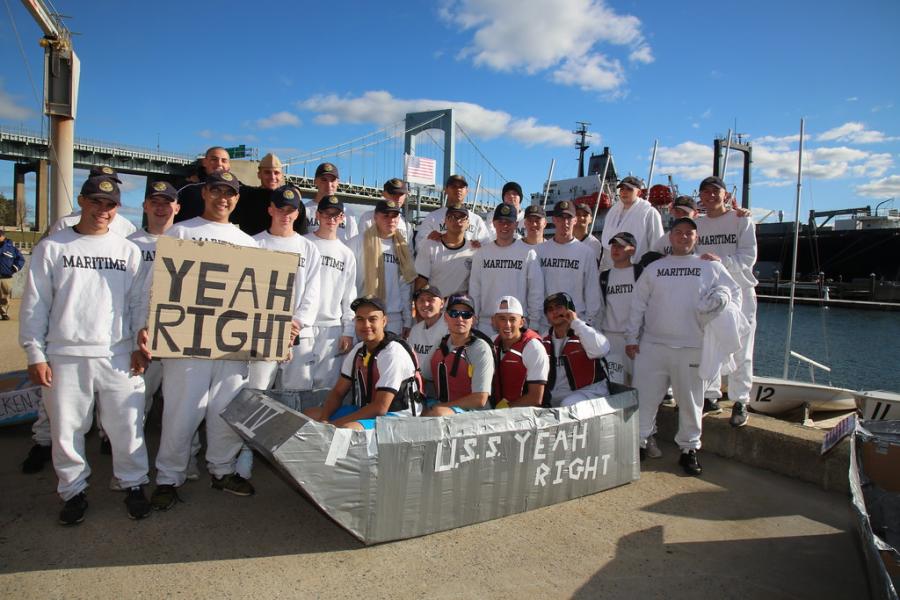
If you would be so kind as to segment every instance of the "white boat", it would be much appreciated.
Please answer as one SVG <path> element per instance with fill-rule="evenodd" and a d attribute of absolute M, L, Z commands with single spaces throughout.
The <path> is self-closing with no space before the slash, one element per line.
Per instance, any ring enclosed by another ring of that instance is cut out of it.
<path fill-rule="evenodd" d="M 754 376 L 750 394 L 749 406 L 754 412 L 772 415 L 776 415 L 800 408 L 806 408 L 811 412 L 854 410 L 857 406 L 857 397 L 860 393 L 847 389 L 809 382 L 781 378 Z"/>
<path fill-rule="evenodd" d="M 880 390 L 874 390 L 870 391 L 856 392 L 857 405 L 861 412 L 864 419 L 871 420 L 900 420 L 900 394 L 892 392 Z"/>

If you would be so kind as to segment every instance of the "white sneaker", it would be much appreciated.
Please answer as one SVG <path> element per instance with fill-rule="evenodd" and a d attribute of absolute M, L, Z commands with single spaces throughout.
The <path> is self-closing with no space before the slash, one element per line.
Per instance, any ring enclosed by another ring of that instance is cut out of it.
<path fill-rule="evenodd" d="M 235 472 L 243 478 L 248 480 L 252 477 L 253 456 L 253 452 L 251 448 L 245 445 L 244 445 L 238 455 L 236 461 Z"/>
<path fill-rule="evenodd" d="M 190 481 L 194 481 L 199 480 L 200 476 L 199 468 L 197 460 L 197 456 L 192 454 L 190 457 L 188 466 L 186 470 L 186 479 Z"/>
<path fill-rule="evenodd" d="M 663 454 L 659 448 L 656 441 L 655 436 L 649 436 L 646 442 L 646 456 L 656 459 L 657 458 L 661 458 Z"/>

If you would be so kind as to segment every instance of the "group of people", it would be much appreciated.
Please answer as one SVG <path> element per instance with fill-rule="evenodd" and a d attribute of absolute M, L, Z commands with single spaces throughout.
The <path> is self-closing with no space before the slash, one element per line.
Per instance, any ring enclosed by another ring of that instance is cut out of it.
<path fill-rule="evenodd" d="M 508 182 L 489 222 L 465 206 L 468 184 L 463 176 L 451 175 L 446 182 L 447 205 L 428 214 L 415 230 L 404 217 L 408 186 L 399 178 L 388 179 L 374 209 L 354 219 L 336 194 L 341 175 L 335 164 L 321 163 L 314 173 L 315 196 L 304 204 L 299 189 L 285 182 L 280 159 L 268 153 L 259 164 L 260 186 L 243 185 L 232 172 L 226 150 L 216 146 L 207 151 L 195 181 L 178 190 L 165 180 L 150 183 L 144 204 L 145 226 L 137 231 L 116 212 L 121 202 L 118 174 L 108 167 L 93 168 L 78 197 L 79 212 L 64 218 L 34 249 L 21 310 L 20 342 L 27 355 L 29 378 L 44 389 L 44 411 L 34 426 L 34 444 L 22 468 L 36 473 L 52 457 L 64 506 L 58 520 L 68 526 L 84 520 L 89 474 L 84 441 L 95 414 L 113 460 L 113 489 L 124 491 L 127 514 L 135 520 L 175 506 L 185 481 L 198 478 L 199 427 L 205 420 L 207 468 L 213 488 L 241 496 L 252 496 L 252 453 L 219 414 L 243 388 L 297 390 L 324 395 L 322 406 L 306 410 L 309 417 L 341 427 L 371 429 L 377 417 L 442 416 L 489 408 L 566 406 L 610 394 L 610 382 L 635 386 L 640 400 L 640 458 L 662 456 L 654 439 L 656 411 L 670 387 L 678 404 L 680 462 L 687 474 L 698 475 L 702 412 L 718 411 L 721 381 L 701 378 L 698 371 L 707 325 L 731 307 L 753 322 L 755 242 L 751 221 L 731 208 L 723 181 L 711 176 L 700 184 L 700 200 L 707 214 L 698 218 L 692 198 L 682 196 L 672 205 L 672 228 L 664 234 L 660 213 L 639 197 L 643 182 L 628 176 L 618 184 L 620 202 L 608 212 L 602 238 L 591 235 L 593 209 L 588 203 L 558 202 L 550 213 L 554 235 L 543 239 L 549 215 L 538 205 L 524 207 L 522 186 Z M 290 358 L 284 362 L 189 358 L 153 359 L 146 328 L 156 242 L 160 236 L 297 253 Z M 752 353 L 752 333 L 732 356 L 729 386 L 734 426 L 746 424 Z M 163 407 L 155 486 L 148 500 L 149 462 L 143 431 L 147 412 L 161 388 Z"/>

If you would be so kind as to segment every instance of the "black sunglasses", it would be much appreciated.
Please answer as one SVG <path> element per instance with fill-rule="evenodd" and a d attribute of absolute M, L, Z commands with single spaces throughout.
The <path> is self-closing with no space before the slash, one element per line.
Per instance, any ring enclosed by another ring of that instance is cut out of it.
<path fill-rule="evenodd" d="M 452 318 L 461 318 L 467 320 L 473 318 L 475 312 L 466 310 L 448 309 L 447 314 Z"/>

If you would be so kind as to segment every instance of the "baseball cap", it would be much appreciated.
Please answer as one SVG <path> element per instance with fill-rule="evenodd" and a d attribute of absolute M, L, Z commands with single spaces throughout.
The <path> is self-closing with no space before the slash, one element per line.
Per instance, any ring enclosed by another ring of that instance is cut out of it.
<path fill-rule="evenodd" d="M 389 213 L 393 212 L 400 213 L 402 210 L 399 204 L 393 200 L 379 200 L 376 204 L 374 211 L 376 213 Z"/>
<path fill-rule="evenodd" d="M 463 187 L 468 187 L 468 182 L 462 175 L 454 174 L 449 176 L 445 183 L 445 187 L 448 187 L 452 185 L 457 185 Z"/>
<path fill-rule="evenodd" d="M 363 296 L 356 299 L 352 302 L 350 307 L 354 312 L 364 305 L 370 305 L 384 313 L 387 314 L 386 307 L 383 301 L 375 296 L 370 295 L 366 296 Z"/>
<path fill-rule="evenodd" d="M 639 190 L 643 189 L 643 183 L 641 179 L 637 177 L 633 176 L 627 176 L 620 181 L 617 187 L 627 187 L 634 190 Z"/>
<path fill-rule="evenodd" d="M 287 184 L 276 189 L 271 196 L 271 200 L 277 209 L 289 206 L 299 210 L 301 199 L 300 192 L 293 186 Z"/>
<path fill-rule="evenodd" d="M 564 200 L 555 204 L 554 211 L 554 216 L 559 217 L 565 215 L 572 216 L 572 217 L 576 216 L 576 210 L 572 202 Z"/>
<path fill-rule="evenodd" d="M 329 162 L 325 162 L 318 165 L 315 172 L 314 178 L 317 178 L 323 175 L 328 174 L 332 175 L 339 179 L 340 179 L 339 171 L 335 165 Z"/>
<path fill-rule="evenodd" d="M 438 298 L 443 298 L 443 295 L 440 291 L 435 285 L 427 284 L 421 288 L 415 291 L 413 295 L 413 299 L 417 299 L 421 294 L 426 293 Z"/>
<path fill-rule="evenodd" d="M 225 186 L 230 188 L 239 193 L 240 183 L 236 176 L 229 172 L 219 169 L 207 175 L 205 183 L 206 187 Z"/>
<path fill-rule="evenodd" d="M 469 211 L 464 205 L 460 204 L 461 205 L 448 205 L 446 213 L 448 215 L 452 212 L 461 213 L 467 216 L 469 215 Z"/>
<path fill-rule="evenodd" d="M 495 209 L 493 215 L 493 220 L 516 222 L 517 220 L 517 211 L 514 206 L 506 204 L 499 204 Z"/>
<path fill-rule="evenodd" d="M 583 200 L 577 200 L 573 203 L 576 210 L 580 210 L 588 213 L 592 215 L 593 213 L 593 209 L 587 201 Z"/>
<path fill-rule="evenodd" d="M 503 186 L 501 194 L 501 198 L 505 195 L 507 191 L 512 191 L 516 193 L 520 198 L 524 198 L 523 190 L 520 184 L 513 181 L 509 181 Z"/>
<path fill-rule="evenodd" d="M 103 198 L 114 201 L 117 204 L 121 204 L 120 191 L 115 179 L 103 176 L 96 176 L 94 177 L 89 177 L 84 183 L 81 189 L 80 195 L 90 198 Z"/>
<path fill-rule="evenodd" d="M 279 169 L 283 169 L 283 164 L 277 155 L 271 153 L 267 153 L 259 162 L 258 168 Z"/>
<path fill-rule="evenodd" d="M 533 215 L 546 218 L 546 214 L 543 208 L 539 205 L 530 205 L 525 208 L 524 215 L 526 218 Z"/>
<path fill-rule="evenodd" d="M 627 246 L 631 246 L 636 247 L 636 240 L 635 236 L 628 232 L 619 232 L 610 239 L 609 245 L 616 243 L 620 245 Z"/>
<path fill-rule="evenodd" d="M 89 173 L 89 177 L 107 177 L 120 184 L 122 183 L 118 176 L 117 172 L 112 168 L 105 165 L 91 167 Z"/>
<path fill-rule="evenodd" d="M 574 311 L 575 307 L 574 302 L 570 295 L 564 292 L 560 292 L 549 295 L 544 301 L 543 306 L 544 313 L 550 308 L 557 305 L 564 306 L 570 310 Z"/>
<path fill-rule="evenodd" d="M 697 207 L 695 202 L 692 197 L 683 195 L 677 197 L 673 202 L 673 207 L 682 207 L 689 208 L 694 211 L 697 211 Z"/>
<path fill-rule="evenodd" d="M 685 223 L 689 225 L 695 230 L 697 230 L 697 226 L 696 222 L 692 219 L 687 217 L 680 217 L 682 218 L 675 219 L 672 223 L 671 228 L 673 229 L 680 224 Z"/>
<path fill-rule="evenodd" d="M 162 197 L 174 202 L 178 202 L 178 192 L 169 182 L 163 181 L 157 181 L 151 184 L 149 194 L 148 192 L 147 197 Z"/>
<path fill-rule="evenodd" d="M 454 305 L 462 304 L 468 307 L 474 311 L 475 309 L 474 305 L 474 301 L 469 295 L 465 294 L 452 294 L 447 300 L 446 305 L 448 308 Z"/>
<path fill-rule="evenodd" d="M 328 209 L 334 208 L 340 210 L 343 214 L 344 210 L 344 205 L 342 201 L 336 196 L 324 196 L 319 202 L 317 206 L 317 211 L 323 212 Z"/>
<path fill-rule="evenodd" d="M 702 180 L 700 184 L 698 189 L 702 190 L 705 187 L 711 185 L 715 186 L 724 190 L 727 190 L 726 186 L 723 180 L 716 176 L 711 176 Z"/>
<path fill-rule="evenodd" d="M 494 313 L 497 314 L 516 314 L 524 317 L 524 311 L 519 300 L 513 296 L 501 296 L 498 300 Z M 501 307 L 505 302 L 508 307 Z"/>
<path fill-rule="evenodd" d="M 383 191 L 391 195 L 405 194 L 409 192 L 405 182 L 398 178 L 392 178 L 385 182 L 383 187 Z"/>

